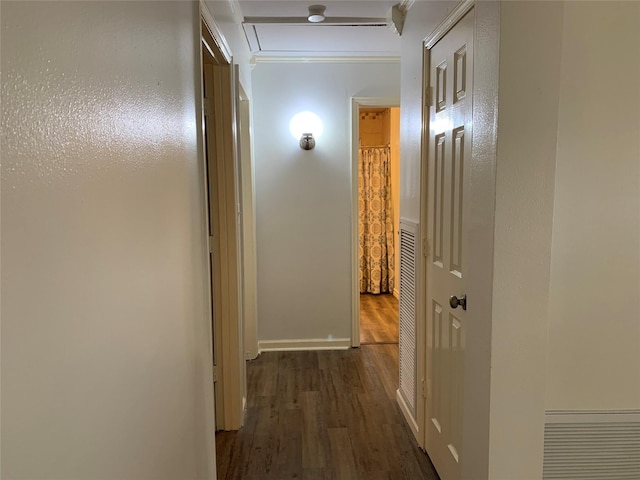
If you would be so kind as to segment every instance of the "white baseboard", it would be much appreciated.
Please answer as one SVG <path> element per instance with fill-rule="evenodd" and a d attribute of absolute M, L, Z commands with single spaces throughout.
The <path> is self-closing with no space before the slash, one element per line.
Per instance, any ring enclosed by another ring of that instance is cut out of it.
<path fill-rule="evenodd" d="M 393 289 L 393 294 L 395 298 L 399 300 L 399 290 L 396 288 Z"/>
<path fill-rule="evenodd" d="M 420 431 L 417 423 L 412 414 L 410 409 L 406 403 L 399 389 L 396 392 L 396 399 L 400 409 L 404 417 L 412 431 L 419 445 L 422 443 L 419 439 L 419 433 Z"/>
<path fill-rule="evenodd" d="M 338 338 L 336 339 L 302 339 L 278 340 L 258 341 L 259 353 L 270 351 L 294 351 L 317 350 L 339 350 L 351 348 L 351 338 Z"/>
<path fill-rule="evenodd" d="M 258 346 L 256 345 L 255 351 L 251 350 L 252 351 L 245 351 L 245 360 L 253 360 L 257 358 L 259 354 Z"/>

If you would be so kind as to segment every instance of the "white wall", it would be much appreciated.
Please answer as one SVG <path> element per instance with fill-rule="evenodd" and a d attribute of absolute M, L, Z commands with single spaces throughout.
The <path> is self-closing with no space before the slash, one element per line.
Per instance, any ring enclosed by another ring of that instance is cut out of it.
<path fill-rule="evenodd" d="M 568 2 L 565 6 L 556 175 L 549 313 L 549 343 L 547 381 L 547 409 L 581 410 L 640 409 L 640 93 L 637 87 L 640 83 L 640 5 L 636 2 Z"/>
<path fill-rule="evenodd" d="M 547 316 L 557 128 L 563 5 L 558 2 L 504 2 L 500 8 L 500 58 L 495 230 L 491 362 L 491 414 L 489 479 L 540 478 L 542 474 L 542 445 L 544 421 L 545 359 L 548 322 Z"/>
<path fill-rule="evenodd" d="M 501 5 L 499 102 L 492 358 L 490 478 L 539 478 L 542 471 L 544 409 L 603 410 L 640 408 L 640 168 L 640 94 L 626 86 L 640 83 L 640 7 L 634 2 L 568 2 L 564 3 L 508 2 Z"/>
<path fill-rule="evenodd" d="M 2 151 L 2 475 L 3 479 L 38 478 L 202 479 L 215 478 L 210 345 L 202 178 L 197 133 L 200 129 L 195 99 L 199 97 L 199 12 L 193 2 L 2 2 Z"/>
<path fill-rule="evenodd" d="M 254 101 L 258 266 L 258 340 L 351 338 L 351 132 L 350 97 L 399 97 L 399 64 L 290 63 L 286 64 L 257 63 L 252 76 Z M 313 151 L 302 151 L 289 131 L 289 122 L 293 115 L 302 110 L 311 110 L 321 118 L 324 124 L 324 131 Z"/>

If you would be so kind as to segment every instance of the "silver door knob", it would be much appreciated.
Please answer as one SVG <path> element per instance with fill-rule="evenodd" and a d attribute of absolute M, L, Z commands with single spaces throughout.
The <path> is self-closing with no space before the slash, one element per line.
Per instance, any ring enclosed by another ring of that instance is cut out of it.
<path fill-rule="evenodd" d="M 449 303 L 451 307 L 451 308 L 455 309 L 459 306 L 461 306 L 463 310 L 466 310 L 467 304 L 466 299 L 466 295 L 462 295 L 459 299 L 456 295 L 450 297 Z"/>

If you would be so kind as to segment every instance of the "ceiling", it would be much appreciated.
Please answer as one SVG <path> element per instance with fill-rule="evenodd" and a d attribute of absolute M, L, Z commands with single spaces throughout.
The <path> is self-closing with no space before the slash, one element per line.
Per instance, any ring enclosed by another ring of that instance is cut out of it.
<path fill-rule="evenodd" d="M 401 0 L 359 0 L 353 1 L 323 0 L 250 1 L 236 0 L 239 16 L 244 18 L 243 26 L 250 49 L 258 57 L 381 57 L 400 56 L 400 36 L 387 26 L 387 13 Z M 321 4 L 326 6 L 325 22 L 314 24 L 306 21 L 309 5 Z"/>

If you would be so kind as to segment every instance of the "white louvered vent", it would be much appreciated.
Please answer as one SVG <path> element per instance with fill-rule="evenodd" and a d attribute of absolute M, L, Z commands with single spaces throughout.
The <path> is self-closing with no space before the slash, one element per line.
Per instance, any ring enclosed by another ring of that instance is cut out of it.
<path fill-rule="evenodd" d="M 545 425 L 544 448 L 543 479 L 548 480 L 565 479 L 596 480 L 640 480 L 640 411 L 617 411 L 615 412 L 547 412 Z"/>
<path fill-rule="evenodd" d="M 399 339 L 399 361 L 400 375 L 399 390 L 411 412 L 412 416 L 416 418 L 417 369 L 416 346 L 417 329 L 416 314 L 416 298 L 418 239 L 418 224 L 401 219 L 400 224 L 400 284 L 399 317 L 400 328 Z"/>

